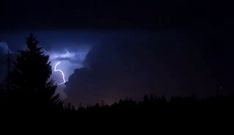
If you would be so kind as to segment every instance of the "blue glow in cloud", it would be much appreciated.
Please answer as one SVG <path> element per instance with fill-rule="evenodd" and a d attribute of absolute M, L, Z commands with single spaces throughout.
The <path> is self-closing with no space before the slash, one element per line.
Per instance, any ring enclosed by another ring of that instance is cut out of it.
<path fill-rule="evenodd" d="M 74 50 L 71 51 L 67 49 L 64 49 L 64 51 L 52 51 L 47 53 L 50 55 L 50 60 L 53 68 L 53 72 L 52 77 L 55 82 L 59 85 L 65 84 L 69 79 L 70 75 L 73 74 L 74 70 L 77 69 L 84 67 L 83 63 L 90 49 L 90 48 L 86 47 L 88 48 L 81 48 Z"/>

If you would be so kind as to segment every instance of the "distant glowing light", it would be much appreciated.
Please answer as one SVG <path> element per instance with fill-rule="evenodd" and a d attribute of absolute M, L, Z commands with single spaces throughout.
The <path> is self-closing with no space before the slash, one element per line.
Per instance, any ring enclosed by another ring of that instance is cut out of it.
<path fill-rule="evenodd" d="M 63 82 L 61 83 L 58 84 L 60 85 L 65 84 L 66 83 L 65 76 L 64 72 L 60 69 L 57 68 L 57 66 L 58 66 L 62 63 L 60 61 L 56 63 L 54 67 L 54 72 L 59 72 L 62 76 L 62 78 Z"/>

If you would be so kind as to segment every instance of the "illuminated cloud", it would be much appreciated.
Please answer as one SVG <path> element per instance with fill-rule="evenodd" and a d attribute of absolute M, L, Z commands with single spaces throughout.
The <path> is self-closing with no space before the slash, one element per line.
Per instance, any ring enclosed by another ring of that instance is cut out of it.
<path fill-rule="evenodd" d="M 50 52 L 47 53 L 51 56 L 50 57 L 51 64 L 53 68 L 53 73 L 52 77 L 55 82 L 60 85 L 60 84 L 64 84 L 67 80 L 69 80 L 70 75 L 73 74 L 74 70 L 77 69 L 84 67 L 83 63 L 89 51 L 89 48 L 81 48 L 83 49 L 79 49 L 71 51 L 65 48 L 63 52 L 56 51 Z"/>

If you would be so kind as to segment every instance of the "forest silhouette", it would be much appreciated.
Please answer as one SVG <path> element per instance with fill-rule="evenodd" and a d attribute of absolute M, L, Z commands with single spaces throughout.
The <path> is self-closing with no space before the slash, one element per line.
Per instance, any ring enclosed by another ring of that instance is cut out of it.
<path fill-rule="evenodd" d="M 154 119 L 161 120 L 166 118 L 169 119 L 185 118 L 189 117 L 192 119 L 202 116 L 212 118 L 212 116 L 219 117 L 224 117 L 233 114 L 234 96 L 233 94 L 226 96 L 219 94 L 215 96 L 201 99 L 195 96 L 185 97 L 172 97 L 168 99 L 164 97 L 159 97 L 152 95 L 148 95 L 144 96 L 143 100 L 138 102 L 129 98 L 120 100 L 112 105 L 99 104 L 88 106 L 80 106 L 76 107 L 71 104 L 64 103 L 60 98 L 58 94 L 55 94 L 56 88 L 57 87 L 51 78 L 52 71 L 49 60 L 49 56 L 44 54 L 43 49 L 38 46 L 39 43 L 34 35 L 30 34 L 26 40 L 26 49 L 18 52 L 19 54 L 14 62 L 9 69 L 7 87 L 2 87 L 0 92 L 0 103 L 2 112 L 37 112 L 35 113 L 44 112 L 49 112 L 65 114 L 69 117 L 71 116 L 74 119 L 84 120 L 96 118 L 97 119 L 101 119 L 108 116 L 113 120 L 119 116 L 134 120 L 143 118 L 148 119 Z"/>

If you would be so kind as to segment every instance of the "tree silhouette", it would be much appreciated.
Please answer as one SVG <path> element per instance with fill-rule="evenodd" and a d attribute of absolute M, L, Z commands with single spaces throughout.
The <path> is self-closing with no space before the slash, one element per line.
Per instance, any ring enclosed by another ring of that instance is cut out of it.
<path fill-rule="evenodd" d="M 50 78 L 52 72 L 49 60 L 49 56 L 44 54 L 42 48 L 38 47 L 38 43 L 39 43 L 33 35 L 34 34 L 30 34 L 30 35 L 26 40 L 26 44 L 27 46 L 25 50 L 21 51 L 20 50 L 20 55 L 17 57 L 10 75 L 10 80 L 9 99 L 11 103 L 15 106 L 22 107 L 37 109 L 45 109 L 45 107 L 50 108 L 54 104 L 59 102 L 59 97 L 58 95 L 54 95 L 55 93 L 56 87 L 53 83 L 53 82 Z"/>

